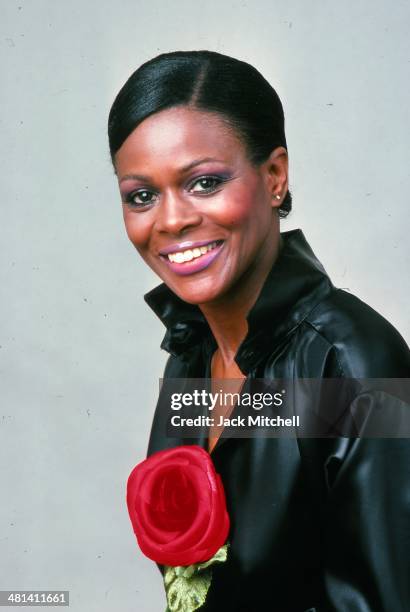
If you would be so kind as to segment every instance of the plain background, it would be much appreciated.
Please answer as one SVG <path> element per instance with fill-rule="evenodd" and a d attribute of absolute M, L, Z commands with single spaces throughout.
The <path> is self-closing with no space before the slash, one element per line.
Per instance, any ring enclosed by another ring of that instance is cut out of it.
<path fill-rule="evenodd" d="M 156 566 L 139 552 L 125 506 L 125 482 L 132 467 L 144 458 L 161 374 L 167 355 L 158 348 L 164 330 L 141 296 L 159 282 L 138 258 L 124 231 L 117 187 L 109 160 L 106 125 L 109 108 L 124 80 L 144 61 L 163 51 L 206 48 L 232 55 L 255 65 L 278 90 L 285 108 L 294 212 L 281 229 L 300 227 L 336 285 L 350 290 L 387 317 L 410 342 L 409 156 L 410 10 L 408 1 L 357 0 L 353 2 L 245 0 L 240 1 L 80 0 L 0 0 L 1 89 L 1 309 L 0 516 L 1 589 L 70 589 L 71 609 L 77 612 L 156 612 L 166 609 L 161 578 Z"/>

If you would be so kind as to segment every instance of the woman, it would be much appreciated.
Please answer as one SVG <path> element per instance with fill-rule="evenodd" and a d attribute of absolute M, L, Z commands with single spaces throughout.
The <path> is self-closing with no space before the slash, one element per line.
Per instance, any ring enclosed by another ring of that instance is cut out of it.
<path fill-rule="evenodd" d="M 168 379 L 233 379 L 240 390 L 245 379 L 316 379 L 407 378 L 410 374 L 410 354 L 402 337 L 383 317 L 352 295 L 334 287 L 300 230 L 280 233 L 279 221 L 292 209 L 288 186 L 288 162 L 282 105 L 275 91 L 252 65 L 210 51 L 164 53 L 140 67 L 123 86 L 111 109 L 109 120 L 110 151 L 119 183 L 127 235 L 143 258 L 164 282 L 144 297 L 168 329 L 161 346 L 170 353 L 164 377 Z M 242 438 L 221 436 L 222 426 L 202 429 L 197 437 L 181 440 L 166 436 L 164 410 L 159 399 L 147 454 L 189 442 L 207 448 L 223 481 L 231 523 L 229 559 L 216 568 L 203 610 L 244 611 L 402 611 L 410 609 L 409 553 L 410 519 L 409 488 L 410 445 L 407 439 L 327 438 Z"/>

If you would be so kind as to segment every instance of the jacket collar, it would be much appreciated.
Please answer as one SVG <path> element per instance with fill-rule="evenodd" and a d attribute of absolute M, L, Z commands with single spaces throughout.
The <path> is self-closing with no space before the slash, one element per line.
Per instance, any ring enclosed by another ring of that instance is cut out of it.
<path fill-rule="evenodd" d="M 300 229 L 280 233 L 282 240 L 282 248 L 266 279 L 258 298 L 247 316 L 249 330 L 236 355 L 236 361 L 245 374 L 261 360 L 266 352 L 298 326 L 315 306 L 329 293 L 333 286 L 322 265 L 314 254 Z M 208 336 L 214 340 L 206 320 L 197 306 L 184 302 L 163 283 L 143 296 L 146 302 L 168 328 L 160 347 L 175 355 L 179 355 Z"/>

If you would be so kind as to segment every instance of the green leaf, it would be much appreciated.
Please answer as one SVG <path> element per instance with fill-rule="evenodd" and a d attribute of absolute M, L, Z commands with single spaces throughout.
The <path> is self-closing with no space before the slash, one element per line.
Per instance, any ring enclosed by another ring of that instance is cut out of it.
<path fill-rule="evenodd" d="M 164 566 L 164 582 L 168 604 L 166 612 L 193 612 L 202 606 L 205 602 L 207 593 L 211 584 L 212 574 L 212 569 L 210 566 L 218 562 L 224 562 L 227 558 L 228 543 L 226 543 L 208 561 L 188 566 Z"/>

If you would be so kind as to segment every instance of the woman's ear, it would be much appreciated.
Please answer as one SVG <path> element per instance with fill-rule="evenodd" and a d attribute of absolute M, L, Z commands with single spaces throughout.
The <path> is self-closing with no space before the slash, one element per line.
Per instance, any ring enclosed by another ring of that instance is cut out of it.
<path fill-rule="evenodd" d="M 281 146 L 274 149 L 267 160 L 262 165 L 265 176 L 267 188 L 272 200 L 272 207 L 279 207 L 282 203 L 288 191 L 288 157 L 287 150 L 282 146 Z"/>

